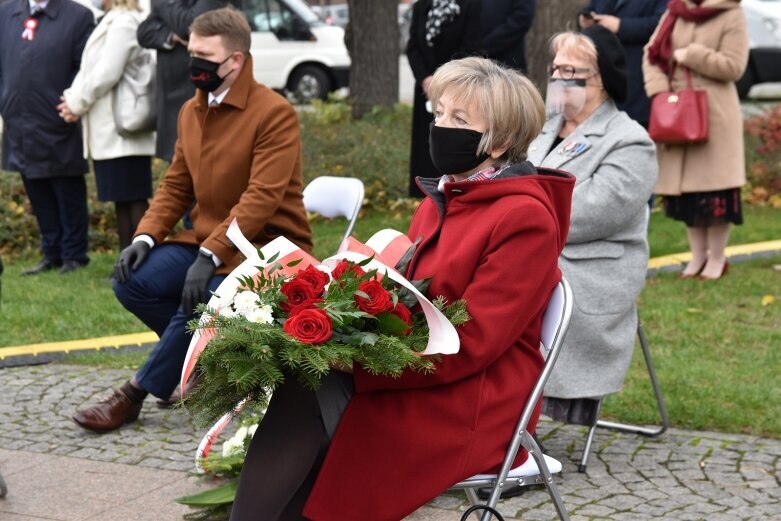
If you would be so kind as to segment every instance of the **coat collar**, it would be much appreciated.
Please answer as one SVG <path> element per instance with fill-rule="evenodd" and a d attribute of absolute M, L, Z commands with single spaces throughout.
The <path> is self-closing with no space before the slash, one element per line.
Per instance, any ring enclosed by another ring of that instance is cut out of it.
<path fill-rule="evenodd" d="M 616 105 L 611 99 L 607 99 L 582 123 L 553 150 L 550 149 L 564 123 L 562 115 L 548 120 L 530 149 L 530 156 L 537 160 L 535 164 L 558 169 L 568 162 L 591 148 L 594 142 L 598 142 L 600 137 L 605 135 L 607 131 L 607 126 L 617 110 Z"/>
<path fill-rule="evenodd" d="M 49 1 L 42 15 L 54 19 L 56 19 L 60 11 L 61 5 L 59 0 L 49 0 Z M 25 15 L 25 17 L 30 15 L 30 5 L 29 0 L 17 0 L 17 7 L 13 14 Z"/>
<path fill-rule="evenodd" d="M 230 105 L 240 110 L 244 110 L 246 108 L 251 87 L 255 84 L 253 73 L 253 67 L 252 56 L 248 55 L 240 71 L 237 79 L 230 88 L 230 90 L 221 103 L 221 105 Z M 208 106 L 208 93 L 198 89 L 196 93 L 196 108 L 199 110 L 205 110 Z"/>

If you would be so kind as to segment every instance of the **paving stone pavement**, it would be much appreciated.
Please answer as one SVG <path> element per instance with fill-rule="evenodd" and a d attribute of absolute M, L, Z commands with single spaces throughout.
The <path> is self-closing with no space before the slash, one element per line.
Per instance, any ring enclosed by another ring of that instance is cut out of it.
<path fill-rule="evenodd" d="M 584 429 L 543 420 L 538 433 L 547 453 L 562 461 L 564 468 L 557 481 L 573 521 L 596 520 L 629 521 L 660 520 L 697 520 L 720 521 L 749 520 L 781 520 L 781 441 L 752 436 L 673 430 L 656 439 L 601 430 L 597 433 L 587 475 L 576 472 L 585 434 Z M 128 372 L 59 364 L 0 369 L 0 473 L 12 454 L 20 454 L 30 460 L 50 456 L 48 462 L 58 467 L 77 460 L 118 465 L 143 473 L 163 469 L 169 473 L 154 477 L 176 484 L 158 499 L 163 502 L 204 485 L 190 475 L 194 451 L 202 434 L 182 411 L 156 409 L 153 400 L 147 400 L 138 422 L 113 433 L 98 435 L 83 431 L 69 420 L 73 411 L 103 395 L 126 379 Z M 506 519 L 545 520 L 557 518 L 545 490 L 532 490 L 521 496 L 501 501 L 499 509 Z M 409 517 L 408 521 L 455 521 L 468 506 L 462 494 L 444 494 Z M 0 519 L 45 519 L 40 517 L 6 515 L 0 501 Z M 125 509 L 110 519 L 141 519 Z M 151 519 L 180 519 L 180 512 L 161 517 Z M 83 519 L 109 519 L 99 515 Z"/>

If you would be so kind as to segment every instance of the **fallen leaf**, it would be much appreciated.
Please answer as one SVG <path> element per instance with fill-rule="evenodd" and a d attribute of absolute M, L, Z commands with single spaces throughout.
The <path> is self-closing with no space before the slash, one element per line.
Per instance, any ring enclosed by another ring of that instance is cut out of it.
<path fill-rule="evenodd" d="M 770 294 L 767 294 L 762 297 L 761 301 L 761 305 L 763 306 L 767 306 L 772 304 L 776 301 L 774 296 Z"/>

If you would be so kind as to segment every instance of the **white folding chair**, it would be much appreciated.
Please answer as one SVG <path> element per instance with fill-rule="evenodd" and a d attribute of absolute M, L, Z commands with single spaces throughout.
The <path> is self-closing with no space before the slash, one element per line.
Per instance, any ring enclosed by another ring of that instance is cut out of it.
<path fill-rule="evenodd" d="M 563 501 L 551 474 L 559 473 L 562 467 L 561 463 L 553 458 L 543 454 L 538 444 L 527 430 L 527 425 L 541 397 L 545 385 L 557 359 L 571 318 L 573 302 L 572 292 L 568 282 L 562 278 L 550 297 L 543 319 L 541 338 L 541 349 L 547 352 L 545 365 L 530 395 L 523 408 L 501 467 L 498 474 L 478 474 L 455 485 L 450 488 L 464 490 L 471 504 L 478 505 L 477 487 L 491 487 L 491 494 L 485 504 L 492 509 L 496 507 L 503 488 L 508 485 L 519 485 L 544 484 L 553 502 L 559 517 L 563 521 L 569 520 Z M 521 445 L 527 450 L 530 456 L 524 464 L 519 467 L 510 469 Z M 480 519 L 487 521 L 492 515 L 486 511 Z"/>
<path fill-rule="evenodd" d="M 347 218 L 348 224 L 342 243 L 350 236 L 362 205 L 364 194 L 364 185 L 360 179 L 349 177 L 320 176 L 312 180 L 303 190 L 304 204 L 307 211 L 317 213 L 327 218 L 342 217 Z"/>

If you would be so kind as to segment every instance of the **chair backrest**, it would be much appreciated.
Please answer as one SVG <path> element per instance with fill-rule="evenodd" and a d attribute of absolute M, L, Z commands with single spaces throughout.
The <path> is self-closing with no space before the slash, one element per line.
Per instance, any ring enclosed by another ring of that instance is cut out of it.
<path fill-rule="evenodd" d="M 531 437 L 527 431 L 527 426 L 536 407 L 542 395 L 543 390 L 556 362 L 571 320 L 573 304 L 572 292 L 569 284 L 563 277 L 553 291 L 544 312 L 541 335 L 541 348 L 547 351 L 547 357 L 542 371 L 529 397 L 524 406 L 509 447 L 497 478 L 500 483 L 505 481 L 524 439 L 531 440 Z M 498 499 L 498 491 L 493 491 L 497 496 L 493 499 Z"/>
<path fill-rule="evenodd" d="M 363 201 L 364 193 L 364 186 L 361 180 L 356 178 L 346 177 L 321 176 L 312 180 L 303 190 L 304 204 L 307 211 L 317 213 L 327 218 L 344 217 L 348 220 L 348 225 L 342 241 L 346 240 L 351 234 Z"/>

